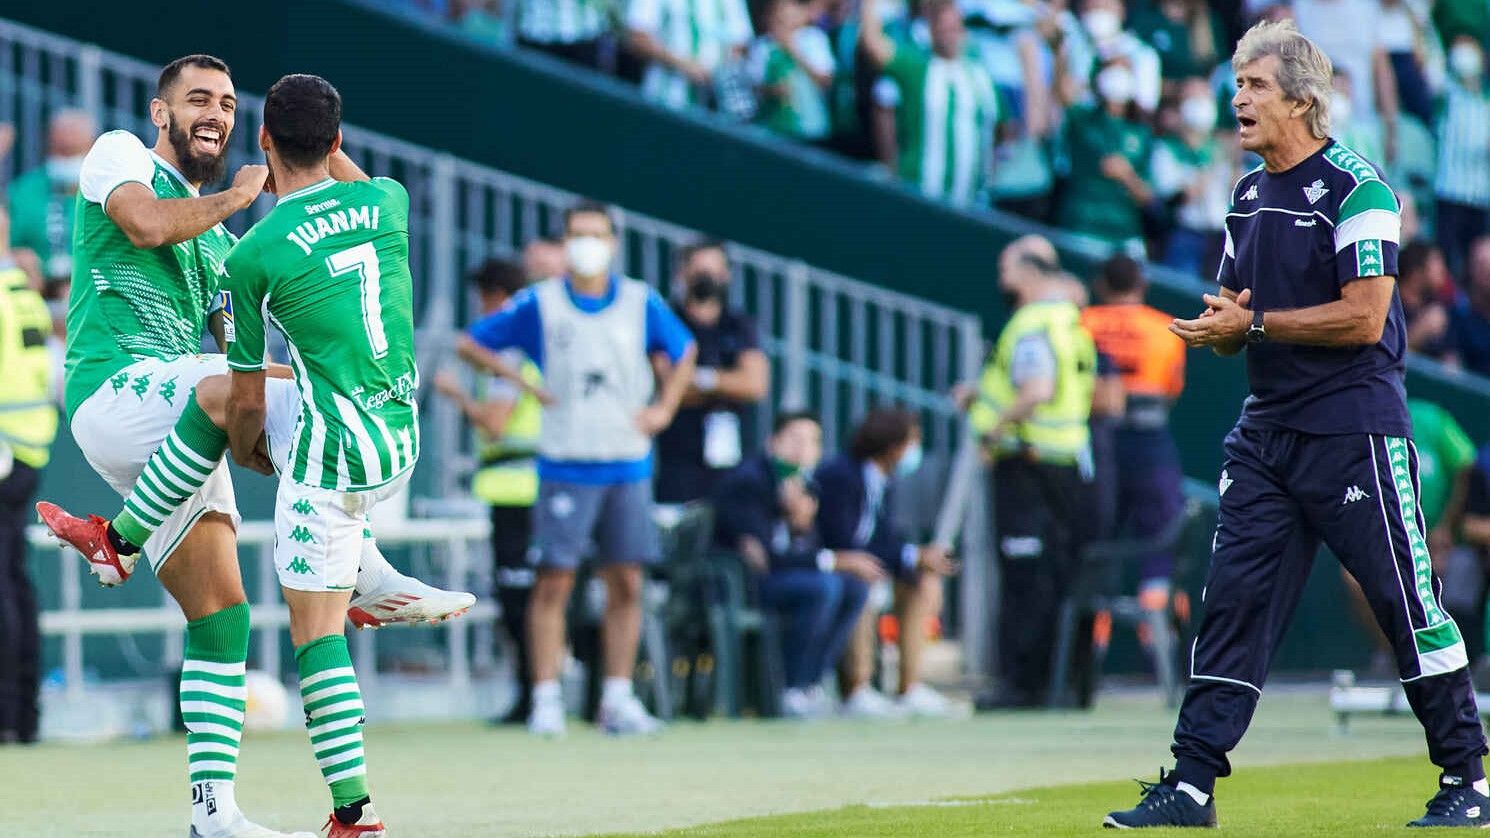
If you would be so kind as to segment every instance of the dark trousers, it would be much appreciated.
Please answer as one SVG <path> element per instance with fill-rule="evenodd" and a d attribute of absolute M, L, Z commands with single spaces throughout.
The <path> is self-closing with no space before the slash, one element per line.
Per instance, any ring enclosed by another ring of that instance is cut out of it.
<path fill-rule="evenodd" d="M 1166 430 L 1139 431 L 1119 430 L 1116 439 L 1118 454 L 1118 537 L 1140 540 L 1156 539 L 1184 510 L 1183 476 L 1174 442 Z M 1175 571 L 1173 550 L 1152 552 L 1139 558 L 1139 583 L 1155 580 L 1169 580 Z"/>
<path fill-rule="evenodd" d="M 1442 249 L 1448 269 L 1460 287 L 1467 287 L 1466 264 L 1469 247 L 1474 240 L 1490 231 L 1490 212 L 1483 208 L 1440 199 L 1436 204 L 1436 214 L 1435 229 L 1437 242 Z"/>
<path fill-rule="evenodd" d="M 1042 704 L 1049 684 L 1059 606 L 1070 585 L 1078 563 L 1081 540 L 1082 482 L 1075 466 L 1037 463 L 1016 455 L 998 461 L 993 474 L 997 549 L 1002 575 L 999 640 L 1002 678 L 1013 703 Z"/>
<path fill-rule="evenodd" d="M 530 708 L 531 688 L 532 683 L 527 629 L 528 606 L 535 575 L 534 567 L 528 559 L 532 533 L 532 508 L 525 506 L 503 507 L 494 505 L 490 510 L 492 529 L 491 539 L 495 568 L 495 596 L 501 608 L 502 626 L 511 640 L 516 651 L 516 674 L 518 685 L 518 702 L 509 714 L 510 718 L 525 719 Z"/>
<path fill-rule="evenodd" d="M 26 569 L 27 545 L 25 530 L 33 515 L 31 504 L 39 479 L 39 471 L 17 461 L 10 475 L 0 482 L 0 743 L 12 740 L 30 742 L 36 739 L 40 715 L 38 698 L 41 650 L 37 600 Z"/>
<path fill-rule="evenodd" d="M 761 580 L 760 589 L 763 604 L 781 614 L 785 626 L 782 633 L 783 659 L 787 687 L 801 689 L 815 685 L 837 661 L 852 633 L 867 600 L 868 586 L 857 578 L 837 573 L 826 573 L 813 569 L 794 569 L 771 572 Z"/>
<path fill-rule="evenodd" d="M 1484 777 L 1480 758 L 1487 752 L 1459 630 L 1440 605 L 1418 504 L 1418 458 L 1410 440 L 1363 434 L 1316 436 L 1280 429 L 1260 430 L 1235 428 L 1225 441 L 1219 516 L 1204 602 L 1205 613 L 1195 645 L 1191 684 L 1182 705 L 1172 747 L 1179 777 L 1206 792 L 1231 771 L 1227 754 L 1238 744 L 1253 715 L 1270 663 L 1300 597 L 1321 539 L 1359 583 L 1382 629 L 1391 642 L 1409 702 L 1425 730 L 1431 762 L 1468 783 Z"/>

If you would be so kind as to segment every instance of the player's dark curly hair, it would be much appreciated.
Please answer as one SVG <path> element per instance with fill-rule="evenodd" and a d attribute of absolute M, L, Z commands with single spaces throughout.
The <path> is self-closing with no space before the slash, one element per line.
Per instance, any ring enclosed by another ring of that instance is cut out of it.
<path fill-rule="evenodd" d="M 156 98 L 164 99 L 168 91 L 175 83 L 185 68 L 194 67 L 219 71 L 231 77 L 230 67 L 221 59 L 211 55 L 203 54 L 192 54 L 175 59 L 163 68 L 158 78 Z"/>
<path fill-rule="evenodd" d="M 307 74 L 285 75 L 271 87 L 265 99 L 264 112 L 264 125 L 274 143 L 274 148 L 283 163 L 292 168 L 305 168 L 322 162 L 330 153 L 340 130 L 342 111 L 341 97 L 333 85 L 321 77 Z"/>

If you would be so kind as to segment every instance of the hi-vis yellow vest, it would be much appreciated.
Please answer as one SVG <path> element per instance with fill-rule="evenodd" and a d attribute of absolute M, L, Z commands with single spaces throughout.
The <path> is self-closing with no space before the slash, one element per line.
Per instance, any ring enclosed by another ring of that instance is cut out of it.
<path fill-rule="evenodd" d="M 482 465 L 473 479 L 472 489 L 475 497 L 490 506 L 515 507 L 532 506 L 537 501 L 538 481 L 535 457 L 541 428 L 542 404 L 528 392 L 523 392 L 517 400 L 500 439 L 488 442 L 481 450 Z M 542 377 L 538 367 L 529 360 L 525 360 L 520 371 L 524 381 L 533 386 L 541 385 Z"/>
<path fill-rule="evenodd" d="M 1053 399 L 1036 407 L 1029 419 L 1008 429 L 1000 441 L 1000 453 L 1009 454 L 1028 450 L 1043 462 L 1073 464 L 1083 459 L 1089 445 L 1088 423 L 1096 374 L 1096 348 L 1089 334 L 1081 324 L 1079 307 L 1067 301 L 1044 301 L 1023 305 L 1014 313 L 1001 334 L 993 354 L 981 375 L 978 397 L 970 411 L 969 421 L 979 434 L 989 433 L 998 423 L 1001 415 L 1016 401 L 1017 392 L 1010 375 L 1015 348 L 1025 336 L 1043 333 L 1056 359 L 1056 381 Z"/>
<path fill-rule="evenodd" d="M 34 468 L 43 468 L 50 459 L 49 448 L 55 437 L 58 425 L 57 409 L 50 399 L 53 361 L 46 342 L 51 330 L 51 316 L 44 301 L 27 283 L 25 274 L 18 269 L 0 271 L 0 441 L 12 447 L 15 459 Z"/>

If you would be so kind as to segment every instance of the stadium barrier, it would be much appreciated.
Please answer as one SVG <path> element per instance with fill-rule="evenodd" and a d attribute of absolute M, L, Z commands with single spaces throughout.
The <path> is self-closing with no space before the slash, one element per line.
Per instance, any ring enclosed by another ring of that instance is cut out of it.
<path fill-rule="evenodd" d="M 153 607 L 83 607 L 83 582 L 91 582 L 83 562 L 71 548 L 60 547 L 43 526 L 30 527 L 28 537 L 33 549 L 60 551 L 60 608 L 41 613 L 42 636 L 61 638 L 62 687 L 71 699 L 82 695 L 85 683 L 84 637 L 91 634 L 160 633 L 165 651 L 160 668 L 170 671 L 180 666 L 185 620 L 175 602 L 161 589 L 162 603 Z M 244 521 L 238 529 L 238 546 L 257 563 L 257 584 L 248 592 L 255 639 L 255 667 L 277 675 L 282 671 L 281 633 L 289 627 L 289 613 L 281 598 L 273 556 L 274 526 L 272 521 Z M 441 548 L 445 578 L 433 581 L 453 589 L 464 589 L 470 580 L 470 545 L 487 539 L 491 527 L 485 518 L 443 518 L 379 523 L 377 536 L 380 546 L 427 544 Z M 476 627 L 490 627 L 498 612 L 490 599 L 481 599 L 467 615 L 443 627 L 448 665 L 444 681 L 451 690 L 464 690 L 470 687 L 470 634 Z M 360 678 L 367 684 L 376 681 L 377 632 L 358 632 L 354 644 Z"/>
<path fill-rule="evenodd" d="M 954 383 L 976 377 L 986 351 L 979 316 L 844 276 L 752 247 L 730 244 L 733 301 L 754 315 L 773 371 L 773 388 L 746 425 L 747 445 L 763 437 L 777 410 L 807 407 L 820 413 L 830 450 L 870 406 L 902 403 L 920 411 L 928 456 L 957 460 L 962 422 L 946 395 Z M 463 274 L 490 256 L 514 256 L 531 237 L 556 234 L 563 211 L 578 195 L 352 125 L 345 125 L 345 148 L 370 174 L 397 177 L 410 193 L 410 266 L 415 276 L 416 343 L 424 382 L 451 358 L 456 329 L 474 312 L 474 300 L 462 281 Z M 94 114 L 104 130 L 123 128 L 148 138 L 156 132 L 147 115 L 158 72 L 157 66 L 6 20 L 0 20 L 0 120 L 17 126 L 13 166 L 18 170 L 38 164 L 44 157 L 46 119 L 60 107 L 80 107 Z M 997 580 L 986 550 L 986 482 L 965 476 L 951 497 L 974 513 L 962 517 L 964 571 L 950 628 L 962 637 L 971 674 L 984 674 L 990 648 L 989 592 Z M 425 398 L 423 459 L 414 484 L 422 496 L 415 508 L 427 512 L 458 507 L 464 495 L 463 479 L 476 465 L 474 438 L 461 432 L 460 413 L 444 399 Z M 672 254 L 701 235 L 697 230 L 618 208 L 619 264 L 631 275 L 667 292 L 673 271 Z M 240 105 L 230 145 L 230 167 L 262 158 L 257 145 L 262 99 L 239 90 Z M 273 206 L 267 195 L 228 223 L 239 234 Z M 43 484 L 42 495 L 78 497 L 75 488 L 54 469 Z M 50 618 L 55 625 L 71 626 L 86 613 L 75 609 Z M 117 501 L 99 492 L 85 500 L 109 508 Z M 264 489 L 251 484 L 239 492 L 246 497 Z M 81 462 L 78 456 L 59 456 L 58 461 Z"/>

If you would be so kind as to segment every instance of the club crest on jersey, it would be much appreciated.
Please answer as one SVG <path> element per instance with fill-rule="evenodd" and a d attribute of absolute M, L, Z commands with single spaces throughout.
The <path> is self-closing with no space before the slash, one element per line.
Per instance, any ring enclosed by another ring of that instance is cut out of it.
<path fill-rule="evenodd" d="M 1316 203 L 1330 191 L 1325 187 L 1322 179 L 1317 179 L 1309 186 L 1303 187 L 1302 190 L 1311 205 Z"/>

